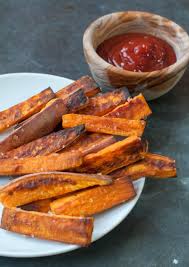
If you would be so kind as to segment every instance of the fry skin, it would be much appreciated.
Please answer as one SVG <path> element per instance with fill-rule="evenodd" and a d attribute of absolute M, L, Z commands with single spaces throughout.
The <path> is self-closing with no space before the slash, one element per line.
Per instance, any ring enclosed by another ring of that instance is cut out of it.
<path fill-rule="evenodd" d="M 34 173 L 42 172 L 55 171 L 61 171 L 80 166 L 82 164 L 83 160 L 80 154 L 81 153 L 76 153 L 67 152 L 60 154 L 56 153 L 44 156 L 31 157 L 18 159 L 0 159 L 0 176 L 9 175 L 15 176 L 20 175 Z"/>
<path fill-rule="evenodd" d="M 23 123 L 11 134 L 6 138 L 0 142 L 0 152 L 6 152 L 28 143 L 32 141 L 48 134 L 52 132 L 57 125 L 61 122 L 62 115 L 72 110 L 76 111 L 76 108 L 78 108 L 86 103 L 87 99 L 83 93 L 82 90 L 78 90 L 78 91 L 72 94 L 68 97 L 64 99 L 54 99 L 49 102 L 44 109 L 43 109 L 38 113 L 34 115 Z"/>
<path fill-rule="evenodd" d="M 66 110 L 63 100 L 59 99 L 54 99 L 56 100 L 51 100 L 51 104 L 49 105 L 40 112 L 36 114 L 30 118 L 25 122 L 11 134 L 6 138 L 4 140 L 0 142 L 0 152 L 5 152 L 11 150 L 29 142 L 41 137 L 53 131 L 53 130 L 60 121 L 61 116 Z"/>
<path fill-rule="evenodd" d="M 4 208 L 1 221 L 1 228 L 5 230 L 22 234 L 43 239 L 52 240 L 66 243 L 77 244 L 82 246 L 86 246 L 91 243 L 91 239 L 93 228 L 93 218 L 87 217 L 79 217 L 61 216 L 29 211 L 25 211 L 20 209 L 10 208 Z"/>
<path fill-rule="evenodd" d="M 139 137 L 132 136 L 120 141 L 115 143 L 103 149 L 96 153 L 92 153 L 87 155 L 84 157 L 82 166 L 81 166 L 75 170 L 78 172 L 95 173 L 107 174 L 112 172 L 112 171 L 128 165 L 137 161 L 143 158 L 144 157 L 143 153 L 144 149 L 144 145 Z"/>
<path fill-rule="evenodd" d="M 26 204 L 19 207 L 20 208 L 27 211 L 34 211 L 38 212 L 47 213 L 50 211 L 50 204 L 52 201 L 52 199 L 50 198 L 48 199 L 44 199 L 36 201 L 35 201 L 31 203 Z"/>
<path fill-rule="evenodd" d="M 46 89 L 35 95 L 24 101 L 9 108 L 5 110 L 0 112 L 0 132 L 24 120 L 38 112 L 47 104 L 47 102 L 54 98 L 55 98 L 55 94 L 50 87 Z"/>
<path fill-rule="evenodd" d="M 38 200 L 51 198 L 55 197 L 81 189 L 97 185 L 106 185 L 111 183 L 113 181 L 107 176 L 72 173 L 56 172 L 46 172 L 41 173 L 26 175 L 11 181 L 9 184 L 4 186 L 0 193 L 0 200 L 3 205 L 7 207 L 15 207 L 27 204 Z"/>
<path fill-rule="evenodd" d="M 109 185 L 101 187 L 90 188 L 55 200 L 50 204 L 52 212 L 56 214 L 61 214 L 73 216 L 89 216 L 97 214 L 113 207 L 119 204 L 134 198 L 136 194 L 132 183 L 130 179 L 126 178 L 119 178 Z"/>
<path fill-rule="evenodd" d="M 79 113 L 82 114 L 91 115 L 102 116 L 109 112 L 119 105 L 126 102 L 126 101 L 128 97 L 128 92 L 122 88 L 120 89 L 116 89 L 110 92 L 99 94 L 97 96 L 90 98 L 88 104 L 86 108 L 82 109 L 81 109 Z"/>
<path fill-rule="evenodd" d="M 126 167 L 124 167 L 115 171 L 110 174 L 113 178 L 124 177 L 128 177 L 132 179 L 132 180 L 136 180 L 142 177 L 157 178 L 166 178 L 175 177 L 176 175 L 176 169 L 175 160 L 172 159 L 168 157 L 156 154 L 147 153 L 145 154 L 144 155 L 144 159 L 138 162 L 133 164 Z"/>
<path fill-rule="evenodd" d="M 120 137 L 104 134 L 99 134 L 95 133 L 93 134 L 89 134 L 85 133 L 79 140 L 77 140 L 71 144 L 72 145 L 68 147 L 63 150 L 63 152 L 71 152 L 78 151 L 84 156 L 90 153 L 94 153 L 118 141 L 119 141 Z"/>
<path fill-rule="evenodd" d="M 84 133 L 85 129 L 84 125 L 80 125 L 69 129 L 61 130 L 57 132 L 54 132 L 46 136 L 42 137 L 27 144 L 21 146 L 17 148 L 4 153 L 0 153 L 0 159 L 14 158 L 15 159 L 28 157 L 32 157 L 51 154 L 51 153 L 56 152 L 61 150 L 72 143 L 72 142 L 76 140 Z"/>
<path fill-rule="evenodd" d="M 81 124 L 84 124 L 87 131 L 91 132 L 102 133 L 110 134 L 114 135 L 127 136 L 135 135 L 140 136 L 143 134 L 145 128 L 146 122 L 141 120 L 131 120 L 116 118 L 101 117 L 89 115 L 71 114 L 64 114 L 62 118 L 63 122 L 62 123 L 63 128 L 67 128 L 77 126 Z"/>
<path fill-rule="evenodd" d="M 143 95 L 141 93 L 133 98 L 129 98 L 126 103 L 123 104 L 118 106 L 113 110 L 105 115 L 105 117 L 112 117 L 119 118 L 130 119 L 135 120 L 144 119 L 149 116 L 152 112 Z"/>
<path fill-rule="evenodd" d="M 56 97 L 61 98 L 63 98 L 67 96 L 71 93 L 77 91 L 78 89 L 82 89 L 84 93 L 87 97 L 91 97 L 95 95 L 101 91 L 97 84 L 96 83 L 91 77 L 87 76 L 84 76 L 69 85 L 61 89 L 57 92 L 56 93 Z"/>
<path fill-rule="evenodd" d="M 74 112 L 78 112 L 79 110 L 87 105 L 89 100 L 88 97 L 86 97 L 82 89 L 79 89 L 71 93 L 67 96 L 63 98 L 63 100 L 65 103 L 67 109 L 67 113 Z"/>

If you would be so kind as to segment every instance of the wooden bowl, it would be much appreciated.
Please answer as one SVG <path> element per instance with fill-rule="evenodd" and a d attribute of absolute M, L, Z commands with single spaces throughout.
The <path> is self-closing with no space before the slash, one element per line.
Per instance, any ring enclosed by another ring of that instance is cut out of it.
<path fill-rule="evenodd" d="M 134 95 L 142 92 L 145 96 L 147 100 L 151 100 L 157 98 L 171 90 L 183 75 L 189 61 L 189 35 L 180 26 L 164 17 L 146 12 L 130 11 L 126 12 L 119 12 L 106 15 L 95 20 L 86 30 L 83 37 L 83 45 L 85 57 L 94 78 L 99 85 L 104 88 L 118 88 L 124 86 L 128 87 L 131 94 Z M 167 41 L 174 49 L 176 54 L 177 60 L 174 64 L 161 70 L 149 72 L 131 72 L 112 65 L 103 60 L 96 52 L 96 49 L 104 40 L 116 35 L 122 34 L 128 32 L 138 32 L 149 33 Z"/>

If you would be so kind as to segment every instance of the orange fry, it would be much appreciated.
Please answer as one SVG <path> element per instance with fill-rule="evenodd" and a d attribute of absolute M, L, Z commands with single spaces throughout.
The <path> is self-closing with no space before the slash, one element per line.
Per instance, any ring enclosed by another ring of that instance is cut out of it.
<path fill-rule="evenodd" d="M 111 172 L 124 166 L 126 166 L 139 160 L 143 158 L 143 153 L 144 149 L 146 149 L 140 138 L 133 136 L 130 137 L 125 139 L 121 141 L 115 143 L 103 149 L 96 153 L 92 153 L 85 156 L 83 160 L 83 165 L 75 169 L 79 172 L 94 173 L 98 173 L 107 174 Z"/>
<path fill-rule="evenodd" d="M 82 163 L 82 158 L 80 154 L 81 153 L 76 153 L 67 152 L 60 154 L 56 153 L 44 156 L 31 157 L 27 158 L 15 159 L 0 159 L 0 176 L 9 175 L 15 176 L 25 174 L 53 171 L 61 171 L 80 166 Z"/>
<path fill-rule="evenodd" d="M 38 212 L 26 211 L 20 209 L 10 208 L 4 208 L 1 220 L 1 228 L 5 230 L 43 239 L 51 240 L 68 243 L 82 245 L 80 246 L 85 246 L 90 245 L 93 228 L 93 218 L 87 217 L 72 217 L 68 216 L 47 214 Z"/>
<path fill-rule="evenodd" d="M 159 178 L 164 178 L 175 177 L 176 175 L 176 171 L 175 160 L 172 159 L 168 157 L 160 155 L 148 153 L 147 153 L 145 154 L 144 155 L 144 159 L 138 162 L 133 164 L 126 167 L 124 167 L 115 171 L 110 174 L 113 178 L 124 177 L 129 177 L 134 180 L 136 180 L 142 177 Z"/>
<path fill-rule="evenodd" d="M 111 208 L 119 204 L 134 198 L 136 194 L 132 183 L 129 179 L 121 178 L 116 180 L 110 185 L 105 186 L 101 187 L 97 187 L 84 190 L 80 192 L 77 192 L 68 196 L 63 197 L 53 201 L 50 206 L 53 213 L 57 214 L 61 214 L 73 216 L 91 216 Z"/>
<path fill-rule="evenodd" d="M 116 135 L 125 136 L 129 136 L 134 135 L 141 136 L 143 133 L 146 124 L 145 121 L 137 120 L 131 120 L 116 118 L 101 117 L 89 115 L 71 114 L 64 114 L 62 118 L 63 122 L 62 123 L 63 128 L 67 128 L 77 126 L 83 124 L 84 124 L 87 131 L 92 132 L 111 134 Z"/>
<path fill-rule="evenodd" d="M 126 103 L 123 104 L 118 106 L 113 110 L 105 115 L 107 117 L 112 117 L 129 119 L 133 119 L 137 120 L 140 119 L 144 119 L 149 116 L 152 112 L 145 99 L 143 95 L 141 93 L 133 98 L 129 98 Z"/>

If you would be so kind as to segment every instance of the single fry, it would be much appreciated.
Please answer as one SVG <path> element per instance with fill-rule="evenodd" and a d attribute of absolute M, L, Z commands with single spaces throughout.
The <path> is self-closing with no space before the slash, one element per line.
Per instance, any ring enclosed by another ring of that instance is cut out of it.
<path fill-rule="evenodd" d="M 83 156 L 88 154 L 97 152 L 102 149 L 116 142 L 120 139 L 119 137 L 105 134 L 96 134 L 98 133 L 89 134 L 85 133 L 79 140 L 77 140 L 68 147 L 63 150 L 63 152 L 70 152 L 79 151 Z"/>
<path fill-rule="evenodd" d="M 15 207 L 27 204 L 38 200 L 51 198 L 55 197 L 81 189 L 97 185 L 106 185 L 111 183 L 113 181 L 107 176 L 72 173 L 56 172 L 46 172 L 40 173 L 27 175 L 23 176 L 12 181 L 7 185 L 4 186 L 0 193 L 0 200 L 3 205 L 7 207 Z"/>
<path fill-rule="evenodd" d="M 80 153 L 76 153 L 67 152 L 60 154 L 56 153 L 44 156 L 31 157 L 27 158 L 15 159 L 0 159 L 0 176 L 6 175 L 10 175 L 14 176 L 26 174 L 42 172 L 55 171 L 59 171 L 68 170 L 68 169 L 77 167 L 81 165 L 83 161 L 81 156 Z"/>
<path fill-rule="evenodd" d="M 90 245 L 93 228 L 93 218 L 87 217 L 79 217 L 61 216 L 29 211 L 25 211 L 20 209 L 10 208 L 4 208 L 1 220 L 1 228 L 5 230 L 43 239 L 51 240 L 68 243 L 82 245 L 80 246 L 85 246 Z"/>
<path fill-rule="evenodd" d="M 102 116 L 109 112 L 119 105 L 126 102 L 126 101 L 128 97 L 128 93 L 125 89 L 121 88 L 122 89 L 116 89 L 113 91 L 105 93 L 99 94 L 97 96 L 90 98 L 88 104 L 86 108 L 82 109 L 81 109 L 79 113 L 82 114 L 91 115 Z"/>
<path fill-rule="evenodd" d="M 176 175 L 176 167 L 175 160 L 172 159 L 168 157 L 160 155 L 148 153 L 144 154 L 144 159 L 138 162 L 123 168 L 117 170 L 111 173 L 112 178 L 125 177 L 129 177 L 133 180 L 136 180 L 142 177 L 159 178 L 164 178 L 175 177 Z"/>
<path fill-rule="evenodd" d="M 38 212 L 47 213 L 50 211 L 50 204 L 52 201 L 52 199 L 48 198 L 50 199 L 44 199 L 32 202 L 33 203 L 29 203 L 21 206 L 19 207 L 23 210 L 30 211 L 34 211 Z"/>
<path fill-rule="evenodd" d="M 92 153 L 84 157 L 82 166 L 81 167 L 75 169 L 79 172 L 94 173 L 98 173 L 107 174 L 119 168 L 126 166 L 139 160 L 143 158 L 144 157 L 143 152 L 145 148 L 140 138 L 138 137 L 132 136 L 130 137 L 125 139 L 121 141 L 115 143 L 103 149 L 96 153 Z"/>
<path fill-rule="evenodd" d="M 73 216 L 91 216 L 111 208 L 119 204 L 134 198 L 136 194 L 131 180 L 126 178 L 121 178 L 116 180 L 110 185 L 99 187 L 92 188 L 63 197 L 53 201 L 50 206 L 53 213 L 57 214 L 61 214 Z"/>
<path fill-rule="evenodd" d="M 71 93 L 77 91 L 78 89 L 82 89 L 84 93 L 87 97 L 91 97 L 95 95 L 101 91 L 97 84 L 96 83 L 91 77 L 87 76 L 84 76 L 69 85 L 63 88 L 57 92 L 56 91 L 56 96 L 60 98 L 62 98 L 66 97 Z"/>
<path fill-rule="evenodd" d="M 152 112 L 143 95 L 141 93 L 133 98 L 129 98 L 126 103 L 123 104 L 118 106 L 113 110 L 105 115 L 107 117 L 112 117 L 136 120 L 143 119 L 144 119 L 149 116 Z"/>
<path fill-rule="evenodd" d="M 5 110 L 0 112 L 0 132 L 24 120 L 38 112 L 45 106 L 47 102 L 54 98 L 55 98 L 55 94 L 50 87 L 46 89 L 35 95 L 24 101 L 9 108 Z"/>
<path fill-rule="evenodd" d="M 0 152 L 6 152 L 28 143 L 32 141 L 48 134 L 52 132 L 57 125 L 61 122 L 62 115 L 71 111 L 72 110 L 76 111 L 76 107 L 77 108 L 86 103 L 87 99 L 83 93 L 82 90 L 78 90 L 78 91 L 72 94 L 68 97 L 64 99 L 54 99 L 49 102 L 46 107 L 20 125 L 15 131 L 2 141 L 0 143 Z"/>
<path fill-rule="evenodd" d="M 67 128 L 72 127 L 79 125 L 84 124 L 87 131 L 91 132 L 102 133 L 110 134 L 114 135 L 127 136 L 135 135 L 140 136 L 142 135 L 146 124 L 146 122 L 142 120 L 131 120 L 116 118 L 101 117 L 89 115 L 71 114 L 64 114 L 62 118 L 63 122 L 62 124 L 63 128 Z"/>
<path fill-rule="evenodd" d="M 51 154 L 51 153 L 56 152 L 61 150 L 72 143 L 72 142 L 76 140 L 84 133 L 85 129 L 84 125 L 80 125 L 69 129 L 61 130 L 57 132 L 54 132 L 46 136 L 42 137 L 27 144 L 21 146 L 17 148 L 4 153 L 0 153 L 0 159 L 14 158 L 15 159 L 28 157 L 32 157 Z"/>

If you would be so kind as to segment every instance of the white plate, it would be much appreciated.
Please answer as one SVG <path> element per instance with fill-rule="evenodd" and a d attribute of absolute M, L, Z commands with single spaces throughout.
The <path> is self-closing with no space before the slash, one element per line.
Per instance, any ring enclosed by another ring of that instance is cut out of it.
<path fill-rule="evenodd" d="M 23 73 L 16 73 L 14 74 L 10 74 L 0 75 L 0 109 L 2 110 L 11 106 L 35 94 L 41 90 L 49 86 L 55 91 L 71 83 L 72 80 L 61 77 L 45 74 Z M 28 237 L 0 229 L 0 256 L 19 257 L 35 257 L 53 255 L 67 252 L 79 248 L 78 246 L 65 244 L 51 241 L 46 241 Z M 135 185 L 137 196 L 133 200 L 114 208 L 95 217 L 94 231 L 92 240 L 95 241 L 102 237 L 114 228 L 128 215 L 135 205 L 141 194 L 144 185 L 145 179 L 143 178 L 134 183 Z M 6 184 L 9 180 L 5 176 L 0 179 L 0 184 Z M 0 206 L 0 218 L 2 211 L 2 206 Z M 0 135 L 1 140 L 4 135 Z"/>

